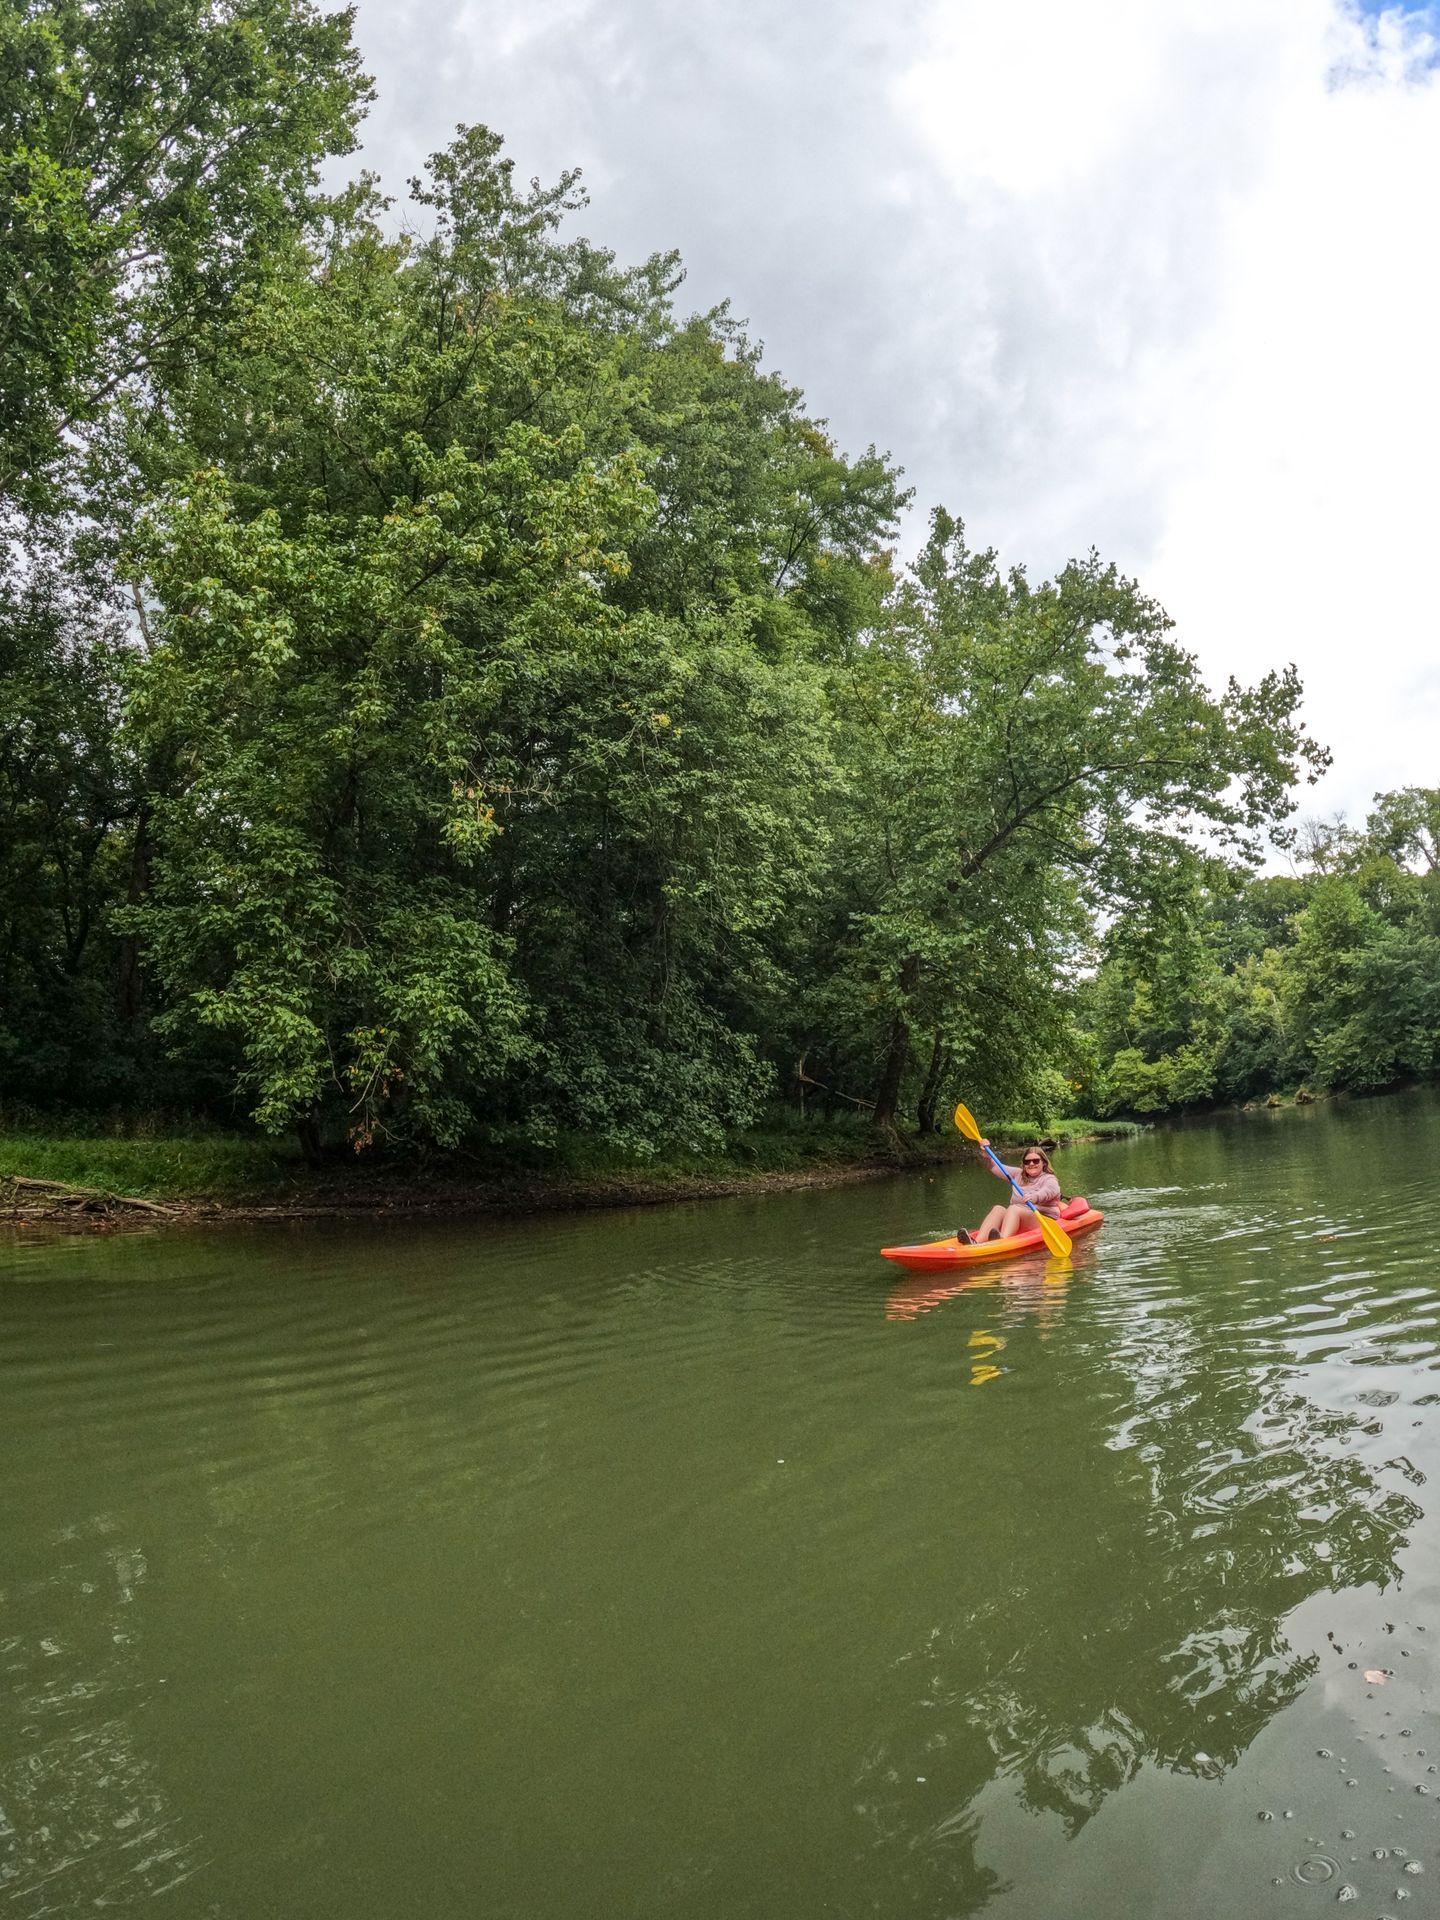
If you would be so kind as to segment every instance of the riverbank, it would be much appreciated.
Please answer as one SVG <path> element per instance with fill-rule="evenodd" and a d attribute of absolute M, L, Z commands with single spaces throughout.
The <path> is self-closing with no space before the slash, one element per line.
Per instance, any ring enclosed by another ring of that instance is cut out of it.
<path fill-rule="evenodd" d="M 311 1169 L 290 1150 L 249 1137 L 222 1133 L 89 1131 L 79 1124 L 51 1131 L 34 1125 L 0 1129 L 0 1220 L 101 1225 L 123 1221 L 530 1212 L 657 1204 L 754 1192 L 833 1186 L 923 1167 L 965 1162 L 974 1152 L 958 1135 L 917 1136 L 875 1130 L 857 1122 L 766 1127 L 733 1137 L 723 1150 L 640 1162 L 578 1137 L 561 1141 L 547 1153 L 512 1146 L 337 1162 Z M 996 1123 L 997 1145 L 1041 1137 L 1060 1143 L 1132 1135 L 1138 1126 L 1077 1118 L 1048 1124 Z"/>

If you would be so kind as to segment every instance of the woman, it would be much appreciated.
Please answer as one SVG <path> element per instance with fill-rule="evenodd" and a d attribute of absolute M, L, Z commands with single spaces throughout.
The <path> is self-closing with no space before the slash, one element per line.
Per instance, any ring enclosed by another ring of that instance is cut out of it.
<path fill-rule="evenodd" d="M 979 1228 L 972 1233 L 962 1228 L 957 1231 L 957 1239 L 970 1244 L 976 1244 L 1029 1231 L 1034 1227 L 1033 1212 L 1043 1213 L 1052 1218 L 1058 1215 L 1063 1205 L 1060 1186 L 1044 1150 L 1037 1145 L 1025 1148 L 1019 1167 L 1007 1166 L 1005 1171 L 1016 1179 L 1027 1203 L 998 1204 L 992 1207 Z"/>

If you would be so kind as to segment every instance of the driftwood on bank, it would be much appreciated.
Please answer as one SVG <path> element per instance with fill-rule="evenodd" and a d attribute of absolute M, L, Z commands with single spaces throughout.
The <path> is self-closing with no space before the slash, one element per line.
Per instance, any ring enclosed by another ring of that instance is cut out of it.
<path fill-rule="evenodd" d="M 805 1092 L 806 1088 L 813 1088 L 827 1095 L 831 1100 L 838 1099 L 858 1108 L 873 1112 L 875 1102 L 854 1096 L 814 1079 L 806 1070 L 806 1057 L 803 1053 L 796 1062 L 795 1081 L 799 1090 L 801 1111 L 804 1112 Z"/>
<path fill-rule="evenodd" d="M 78 1187 L 62 1182 L 0 1173 L 0 1218 L 53 1218 L 57 1216 L 78 1214 L 110 1218 L 129 1212 L 137 1212 L 169 1219 L 177 1213 L 176 1208 L 148 1200 L 101 1190 Z"/>

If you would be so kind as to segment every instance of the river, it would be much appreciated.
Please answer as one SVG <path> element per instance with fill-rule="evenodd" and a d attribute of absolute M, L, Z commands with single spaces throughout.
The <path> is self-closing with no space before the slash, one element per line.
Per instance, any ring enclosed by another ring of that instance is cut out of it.
<path fill-rule="evenodd" d="M 1432 1478 L 1440 1462 L 1440 1297 L 1434 1216 L 1440 1101 L 1417 1093 L 1072 1148 L 1057 1170 L 1108 1212 L 1067 1269 L 1041 1254 L 943 1289 L 886 1265 L 877 1247 L 979 1217 L 996 1186 L 972 1168 L 823 1191 L 499 1224 L 297 1226 L 0 1240 L 0 1912 L 20 1920 L 118 1909 L 206 1920 L 573 1920 L 573 1916 L 942 1920 L 987 1910 L 1028 1920 L 1314 1915 L 1353 1888 L 1356 1917 L 1440 1912 L 1440 1571 Z"/>

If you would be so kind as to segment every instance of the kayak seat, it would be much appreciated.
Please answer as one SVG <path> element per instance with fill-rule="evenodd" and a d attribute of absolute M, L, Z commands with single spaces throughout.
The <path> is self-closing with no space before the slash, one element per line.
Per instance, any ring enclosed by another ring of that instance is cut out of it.
<path fill-rule="evenodd" d="M 1090 1204 L 1087 1198 L 1081 1197 L 1075 1197 L 1064 1204 L 1058 1217 L 1062 1220 L 1069 1218 L 1077 1218 L 1090 1210 Z"/>

